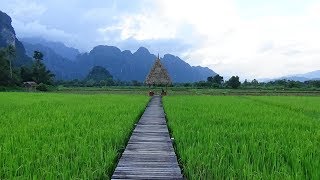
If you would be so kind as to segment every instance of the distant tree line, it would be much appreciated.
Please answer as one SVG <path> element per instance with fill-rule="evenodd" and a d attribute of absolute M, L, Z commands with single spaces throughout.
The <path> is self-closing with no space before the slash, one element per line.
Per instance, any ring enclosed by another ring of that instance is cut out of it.
<path fill-rule="evenodd" d="M 193 83 L 184 83 L 183 86 L 188 87 L 194 87 L 211 88 L 232 88 L 236 89 L 240 87 L 241 85 L 240 78 L 237 76 L 232 76 L 229 80 L 225 81 L 223 77 L 218 74 L 217 75 L 208 77 L 207 80 L 208 81 L 201 81 Z"/>
<path fill-rule="evenodd" d="M 32 66 L 13 67 L 13 65 L 12 65 L 16 55 L 16 51 L 14 45 L 10 45 L 6 48 L 1 48 L 0 51 L 0 86 L 22 86 L 23 82 L 29 81 L 33 81 L 37 83 L 38 84 L 49 85 L 53 84 L 53 80 L 54 76 L 50 71 L 46 69 L 46 67 L 43 63 L 43 55 L 42 53 L 38 51 L 34 51 L 34 55 L 33 58 L 34 60 Z"/>
<path fill-rule="evenodd" d="M 176 85 L 179 86 L 189 87 L 206 88 L 231 88 L 236 89 L 240 88 L 245 89 L 291 89 L 295 88 L 297 89 L 308 88 L 306 89 L 315 88 L 320 88 L 320 80 L 314 80 L 302 82 L 298 81 L 288 80 L 284 79 L 271 81 L 267 82 L 258 82 L 258 80 L 254 79 L 251 81 L 246 80 L 243 82 L 241 82 L 238 76 L 232 76 L 229 80 L 225 81 L 223 77 L 217 74 L 218 75 L 208 77 L 206 81 L 201 81 L 193 83 L 182 83 Z"/>
<path fill-rule="evenodd" d="M 278 80 L 267 82 L 259 82 L 255 79 L 251 81 L 245 80 L 243 83 L 238 76 L 233 76 L 227 80 L 224 80 L 224 77 L 218 75 L 207 77 L 207 81 L 202 81 L 191 83 L 176 83 L 172 85 L 178 87 L 203 88 L 228 89 L 230 88 L 235 89 L 287 89 L 291 89 L 295 88 L 297 89 L 308 88 L 306 89 L 315 88 L 320 88 L 320 81 L 306 81 L 304 82 L 288 80 Z M 85 79 L 81 80 L 76 79 L 68 81 L 56 81 L 55 85 L 62 85 L 66 87 L 95 87 L 118 86 L 144 86 L 144 83 L 136 80 L 126 81 L 114 80 L 109 72 L 102 67 L 94 67 L 89 73 Z"/>
<path fill-rule="evenodd" d="M 285 89 L 290 89 L 297 88 L 295 89 L 312 88 L 320 88 L 320 80 L 314 80 L 306 81 L 302 82 L 298 81 L 283 79 L 276 80 L 267 82 L 259 82 L 255 79 L 250 82 L 246 80 L 242 83 L 242 87 L 245 88 L 259 89 L 260 88 Z"/>
<path fill-rule="evenodd" d="M 55 85 L 61 85 L 65 87 L 101 87 L 118 86 L 144 86 L 144 84 L 143 83 L 136 80 L 130 81 L 125 81 L 109 79 L 97 81 L 93 79 L 88 79 L 86 78 L 82 80 L 77 79 L 66 81 L 63 80 L 59 80 L 55 82 Z"/>

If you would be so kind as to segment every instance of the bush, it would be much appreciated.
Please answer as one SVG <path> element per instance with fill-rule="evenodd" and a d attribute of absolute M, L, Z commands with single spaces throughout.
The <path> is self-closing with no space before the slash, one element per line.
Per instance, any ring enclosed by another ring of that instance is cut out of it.
<path fill-rule="evenodd" d="M 2 91 L 6 91 L 6 87 L 0 86 L 0 93 Z"/>
<path fill-rule="evenodd" d="M 36 88 L 37 90 L 42 91 L 48 91 L 47 85 L 42 83 L 40 83 Z"/>

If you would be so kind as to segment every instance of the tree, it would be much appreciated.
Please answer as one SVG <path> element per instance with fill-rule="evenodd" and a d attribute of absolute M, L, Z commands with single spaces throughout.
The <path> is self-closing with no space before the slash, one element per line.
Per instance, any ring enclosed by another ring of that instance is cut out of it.
<path fill-rule="evenodd" d="M 131 82 L 133 86 L 142 86 L 144 84 L 136 80 L 132 80 Z"/>
<path fill-rule="evenodd" d="M 105 80 L 101 80 L 99 83 L 99 85 L 100 87 L 107 86 L 107 82 Z"/>
<path fill-rule="evenodd" d="M 244 88 L 245 87 L 249 85 L 250 84 L 246 78 L 244 82 L 243 83 Z"/>
<path fill-rule="evenodd" d="M 20 68 L 20 74 L 22 82 L 30 81 L 34 80 L 33 79 L 32 75 L 33 77 L 32 70 L 29 68 L 24 66 Z"/>
<path fill-rule="evenodd" d="M 48 91 L 48 89 L 46 85 L 42 83 L 40 83 L 36 88 L 37 90 L 42 91 Z"/>
<path fill-rule="evenodd" d="M 95 85 L 95 81 L 92 79 L 90 79 L 85 82 L 85 86 L 89 87 L 93 87 Z"/>
<path fill-rule="evenodd" d="M 109 78 L 110 79 L 102 80 L 99 82 L 95 82 L 95 81 L 91 79 L 91 81 L 93 81 L 95 85 L 99 85 L 100 87 L 105 86 L 113 86 L 114 85 L 114 81 L 113 80 Z"/>
<path fill-rule="evenodd" d="M 222 84 L 224 80 L 223 81 L 223 77 L 217 74 L 218 75 L 208 77 L 207 80 L 208 84 L 212 87 L 217 88 L 221 87 Z"/>
<path fill-rule="evenodd" d="M 241 83 L 239 80 L 239 77 L 237 76 L 232 76 L 227 83 L 228 86 L 234 89 L 236 89 L 240 87 Z"/>
<path fill-rule="evenodd" d="M 36 60 L 35 61 L 32 68 L 32 78 L 35 82 L 40 83 L 48 84 L 52 84 L 53 79 L 54 75 L 50 71 L 46 69 L 45 65 L 41 62 L 43 59 L 43 54 L 39 51 L 34 51 L 34 56 L 32 57 Z"/>
<path fill-rule="evenodd" d="M 214 76 L 213 79 L 213 83 L 215 83 L 219 85 L 221 85 L 222 84 L 224 80 L 223 77 L 218 74 Z"/>
<path fill-rule="evenodd" d="M 184 83 L 183 86 L 186 87 L 191 87 L 193 85 L 190 83 Z"/>
<path fill-rule="evenodd" d="M 34 53 L 33 57 L 35 60 L 41 62 L 39 61 L 43 60 L 43 56 L 45 56 L 39 51 L 34 51 Z"/>
<path fill-rule="evenodd" d="M 16 54 L 15 47 L 13 45 L 9 45 L 6 49 L 6 54 L 8 58 L 9 62 L 10 76 L 11 80 L 13 78 L 12 67 L 12 60 L 15 56 Z"/>
<path fill-rule="evenodd" d="M 200 82 L 196 82 L 193 84 L 197 87 L 210 87 L 210 84 L 205 81 L 198 81 Z"/>
<path fill-rule="evenodd" d="M 259 82 L 255 79 L 253 79 L 251 83 L 254 87 L 255 85 L 255 87 L 259 85 Z"/>
<path fill-rule="evenodd" d="M 115 83 L 112 78 L 108 78 L 106 81 L 106 85 L 109 86 L 114 86 L 115 84 Z"/>
<path fill-rule="evenodd" d="M 7 60 L 6 51 L 4 49 L 0 49 L 0 85 L 4 85 L 5 86 L 9 84 L 10 84 L 10 75 L 8 59 Z"/>
<path fill-rule="evenodd" d="M 313 80 L 311 81 L 307 81 L 306 83 L 311 85 L 313 87 L 320 88 L 320 80 Z"/>
<path fill-rule="evenodd" d="M 301 88 L 303 85 L 303 83 L 298 81 L 289 80 L 287 83 L 287 87 L 290 88 Z"/>

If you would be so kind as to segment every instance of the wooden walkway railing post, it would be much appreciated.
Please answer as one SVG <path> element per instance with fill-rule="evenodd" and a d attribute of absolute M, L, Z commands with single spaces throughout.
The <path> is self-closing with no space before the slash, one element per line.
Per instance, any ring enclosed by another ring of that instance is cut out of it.
<path fill-rule="evenodd" d="M 162 105 L 161 96 L 154 96 L 150 101 L 145 111 L 134 130 L 132 136 L 131 136 L 124 152 L 121 157 L 112 177 L 112 179 L 183 179 L 180 168 L 178 164 L 176 155 L 174 151 L 165 119 L 165 114 Z"/>

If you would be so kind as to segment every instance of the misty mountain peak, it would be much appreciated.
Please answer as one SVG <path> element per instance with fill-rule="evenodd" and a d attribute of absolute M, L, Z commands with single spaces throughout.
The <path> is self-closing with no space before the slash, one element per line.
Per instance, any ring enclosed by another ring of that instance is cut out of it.
<path fill-rule="evenodd" d="M 129 50 L 126 50 L 122 51 L 122 54 L 126 56 L 131 56 L 132 54 L 133 53 Z"/>
<path fill-rule="evenodd" d="M 42 37 L 23 37 L 25 38 L 20 38 L 22 41 L 33 45 L 37 45 L 37 44 L 51 48 L 54 52 L 67 59 L 74 61 L 79 54 L 80 54 L 79 50 L 72 47 L 69 47 L 64 44 L 65 43 L 55 41 L 51 41 L 47 40 Z"/>
<path fill-rule="evenodd" d="M 98 53 L 98 54 L 102 53 L 107 54 L 105 53 L 116 54 L 121 54 L 121 50 L 118 48 L 114 46 L 100 45 L 99 45 L 95 47 L 89 52 L 92 53 Z"/>
<path fill-rule="evenodd" d="M 138 55 L 142 54 L 140 55 L 146 55 L 150 54 L 149 50 L 148 49 L 144 47 L 140 47 L 134 54 L 140 54 Z"/>
<path fill-rule="evenodd" d="M 182 60 L 177 56 L 175 56 L 171 54 L 165 54 L 163 58 L 164 59 L 171 60 L 175 60 L 177 59 Z"/>

